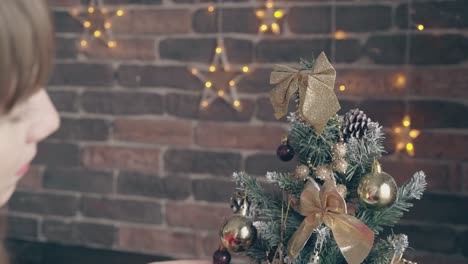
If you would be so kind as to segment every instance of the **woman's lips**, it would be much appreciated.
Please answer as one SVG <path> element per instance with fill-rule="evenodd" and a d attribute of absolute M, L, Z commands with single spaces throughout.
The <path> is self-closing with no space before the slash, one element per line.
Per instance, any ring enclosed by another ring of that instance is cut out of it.
<path fill-rule="evenodd" d="M 25 165 L 20 169 L 18 170 L 17 175 L 17 176 L 21 176 L 27 173 L 30 167 L 30 164 L 29 163 Z"/>

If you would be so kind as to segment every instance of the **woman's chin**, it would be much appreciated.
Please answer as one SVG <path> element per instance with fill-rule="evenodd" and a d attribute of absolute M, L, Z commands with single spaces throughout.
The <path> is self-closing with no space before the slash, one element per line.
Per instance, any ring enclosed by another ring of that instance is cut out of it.
<path fill-rule="evenodd" d="M 17 186 L 13 185 L 12 186 L 4 189 L 0 194 L 0 207 L 5 205 L 11 197 L 14 192 Z"/>

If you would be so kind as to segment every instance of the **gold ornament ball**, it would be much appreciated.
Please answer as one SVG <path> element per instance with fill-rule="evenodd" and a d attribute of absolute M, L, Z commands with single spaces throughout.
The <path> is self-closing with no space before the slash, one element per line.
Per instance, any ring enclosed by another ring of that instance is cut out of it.
<path fill-rule="evenodd" d="M 304 165 L 300 165 L 296 167 L 295 172 L 294 174 L 296 178 L 300 179 L 307 178 L 309 175 L 310 171 L 308 167 L 309 166 Z"/>
<path fill-rule="evenodd" d="M 315 168 L 315 174 L 318 179 L 324 180 L 331 179 L 334 177 L 332 169 L 327 165 L 320 165 Z"/>
<path fill-rule="evenodd" d="M 379 163 L 375 161 L 372 167 L 372 172 L 363 177 L 363 178 L 360 182 L 357 190 L 359 198 L 367 207 L 377 209 L 386 208 L 390 206 L 395 202 L 397 195 L 398 190 L 397 185 L 395 181 L 392 176 L 382 171 Z"/>
<path fill-rule="evenodd" d="M 346 198 L 348 191 L 347 193 L 347 188 L 346 186 L 342 184 L 338 184 L 336 187 L 337 190 L 341 197 L 344 199 Z"/>
<path fill-rule="evenodd" d="M 348 162 L 347 164 L 346 160 L 340 158 L 333 161 L 332 166 L 333 166 L 333 170 L 337 172 L 342 174 L 346 173 L 348 166 Z"/>
<path fill-rule="evenodd" d="M 347 149 L 346 145 L 342 142 L 333 145 L 332 150 L 332 154 L 335 160 L 336 159 L 343 158 L 345 157 L 347 153 Z"/>
<path fill-rule="evenodd" d="M 224 225 L 221 229 L 220 234 L 222 244 L 230 251 L 235 252 L 240 252 L 245 251 L 253 244 L 255 240 L 257 235 L 257 231 L 253 225 L 252 221 L 245 217 L 240 215 L 233 215 Z"/>

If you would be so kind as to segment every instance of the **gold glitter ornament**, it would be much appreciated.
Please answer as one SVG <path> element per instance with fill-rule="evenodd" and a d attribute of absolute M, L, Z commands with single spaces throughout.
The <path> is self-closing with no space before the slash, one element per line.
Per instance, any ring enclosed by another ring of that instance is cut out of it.
<path fill-rule="evenodd" d="M 345 199 L 348 193 L 347 188 L 346 186 L 342 184 L 338 184 L 336 187 L 337 190 L 340 195 L 343 199 Z"/>
<path fill-rule="evenodd" d="M 342 174 L 346 173 L 348 167 L 348 163 L 343 159 L 335 159 L 332 164 L 333 170 L 337 172 Z"/>
<path fill-rule="evenodd" d="M 344 142 L 340 142 L 334 145 L 333 144 L 332 150 L 332 154 L 334 159 L 338 159 L 343 158 L 346 156 L 347 152 L 347 148 Z"/>
<path fill-rule="evenodd" d="M 255 240 L 257 235 L 256 229 L 253 225 L 252 221 L 246 217 L 242 215 L 234 215 L 226 222 L 222 228 L 220 233 L 222 245 L 230 251 L 235 252 L 242 252 L 248 250 Z"/>
<path fill-rule="evenodd" d="M 296 178 L 301 179 L 307 178 L 309 176 L 310 170 L 307 165 L 300 165 L 296 167 L 294 174 Z"/>
<path fill-rule="evenodd" d="M 329 165 L 322 164 L 322 165 L 317 166 L 315 169 L 315 177 L 321 180 L 334 179 L 333 171 Z"/>
<path fill-rule="evenodd" d="M 374 161 L 371 172 L 362 178 L 360 182 L 357 190 L 359 198 L 367 207 L 377 209 L 386 208 L 390 206 L 395 202 L 397 195 L 398 190 L 397 185 L 395 181 L 392 176 L 382 171 L 380 163 L 378 161 Z"/>

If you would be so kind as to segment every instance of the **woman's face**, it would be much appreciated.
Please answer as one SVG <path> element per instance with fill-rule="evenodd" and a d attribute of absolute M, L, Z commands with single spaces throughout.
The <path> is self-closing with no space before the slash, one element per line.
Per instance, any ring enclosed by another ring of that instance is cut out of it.
<path fill-rule="evenodd" d="M 28 171 L 30 163 L 36 154 L 37 148 L 37 144 L 58 129 L 60 122 L 60 118 L 47 93 L 44 89 L 41 89 L 26 100 L 14 106 L 10 113 L 0 117 L 0 206 L 6 203 L 14 191 L 17 183 L 22 176 Z"/>

